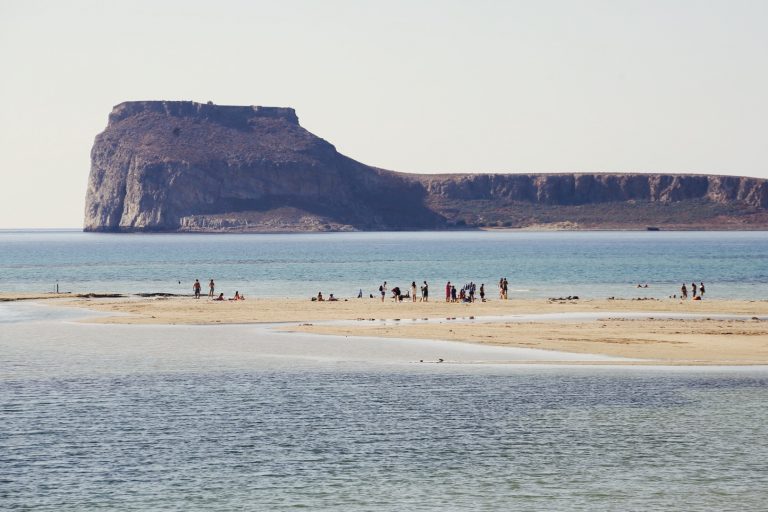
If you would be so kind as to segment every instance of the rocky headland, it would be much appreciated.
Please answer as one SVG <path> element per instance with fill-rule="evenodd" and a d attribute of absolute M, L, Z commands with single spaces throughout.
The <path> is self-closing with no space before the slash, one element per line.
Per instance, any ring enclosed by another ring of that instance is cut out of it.
<path fill-rule="evenodd" d="M 88 231 L 233 232 L 270 232 L 492 228 L 572 229 L 759 229 L 768 228 L 768 181 L 756 178 L 707 175 L 576 173 L 538 174 L 407 174 L 371 167 L 340 154 L 333 145 L 302 128 L 293 108 L 213 105 L 186 101 L 141 101 L 118 104 L 110 114 L 107 128 L 97 136 L 91 154 L 92 163 L 86 198 L 84 229 Z"/>

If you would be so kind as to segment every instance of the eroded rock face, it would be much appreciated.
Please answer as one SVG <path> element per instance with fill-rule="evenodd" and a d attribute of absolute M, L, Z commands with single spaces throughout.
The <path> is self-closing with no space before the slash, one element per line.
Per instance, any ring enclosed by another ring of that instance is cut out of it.
<path fill-rule="evenodd" d="M 96 137 L 86 199 L 85 231 L 285 231 L 438 229 L 458 225 L 520 225 L 572 221 L 573 212 L 583 216 L 580 227 L 596 227 L 606 205 L 639 204 L 657 205 L 646 211 L 655 213 L 662 204 L 686 212 L 689 203 L 697 215 L 684 216 L 680 224 L 706 228 L 708 220 L 736 219 L 740 227 L 759 227 L 768 220 L 768 184 L 765 180 L 738 177 L 647 174 L 560 174 L 408 175 L 370 167 L 339 154 L 333 145 L 301 128 L 293 108 L 226 106 L 188 102 L 147 101 L 122 103 L 112 110 L 106 130 Z M 641 223 L 669 224 L 667 217 L 637 219 Z M 590 207 L 599 214 L 591 224 Z M 618 224 L 633 227 L 628 219 Z"/>
<path fill-rule="evenodd" d="M 296 229 L 408 229 L 427 229 L 440 227 L 445 220 L 424 206 L 425 191 L 419 184 L 402 179 L 396 174 L 368 167 L 339 154 L 332 145 L 301 128 L 293 108 L 233 107 L 187 102 L 127 102 L 114 107 L 107 129 L 97 136 L 92 152 L 92 165 L 86 200 L 85 230 L 92 231 L 258 230 L 261 223 L 271 231 L 269 212 L 279 210 L 286 221 L 277 224 L 281 230 L 290 228 L 292 218 L 301 219 Z M 285 208 L 290 208 L 294 215 L 285 215 Z"/>

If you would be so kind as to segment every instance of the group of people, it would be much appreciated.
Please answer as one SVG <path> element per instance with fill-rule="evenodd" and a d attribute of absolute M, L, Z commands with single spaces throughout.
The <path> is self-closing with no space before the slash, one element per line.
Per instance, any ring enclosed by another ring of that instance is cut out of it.
<path fill-rule="evenodd" d="M 695 282 L 691 282 L 691 288 L 692 300 L 702 300 L 705 293 L 705 286 L 703 282 L 702 282 L 697 286 Z M 681 299 L 688 299 L 688 288 L 684 282 L 681 287 Z"/>
<path fill-rule="evenodd" d="M 388 294 L 397 302 L 401 302 L 409 299 L 413 302 L 422 301 L 420 302 L 429 302 L 429 286 L 426 280 L 420 287 L 413 280 L 408 291 L 404 291 L 398 286 L 388 289 L 388 284 L 385 280 L 379 287 L 381 301 L 384 302 Z M 486 302 L 486 291 L 484 283 L 480 283 L 479 288 L 474 282 L 470 282 L 458 288 L 448 280 L 445 287 L 445 298 L 446 302 L 475 302 L 479 296 L 480 301 Z M 500 283 L 500 297 L 507 298 L 508 284 L 506 278 L 501 278 Z M 362 298 L 362 289 L 358 295 L 358 298 Z"/>
<path fill-rule="evenodd" d="M 446 283 L 445 292 L 445 298 L 446 302 L 466 302 L 470 303 L 476 301 L 476 294 L 478 290 L 476 284 L 472 282 L 470 282 L 462 286 L 457 293 L 457 288 L 450 281 Z M 479 290 L 479 294 L 481 302 L 485 302 L 485 290 L 484 283 L 481 283 Z"/>
<path fill-rule="evenodd" d="M 498 287 L 499 289 L 499 298 L 505 300 L 509 299 L 508 298 L 508 281 L 506 277 L 501 277 L 499 281 Z"/>
<path fill-rule="evenodd" d="M 225 298 L 223 293 L 221 293 L 217 296 L 215 296 L 215 284 L 213 279 L 210 279 L 209 284 L 209 289 L 208 296 L 211 300 L 218 301 L 222 301 L 226 300 L 235 301 L 245 300 L 245 296 L 236 291 L 233 297 L 228 299 Z M 195 279 L 193 286 L 193 291 L 195 299 L 200 299 L 202 286 L 199 279 Z"/>
<path fill-rule="evenodd" d="M 421 294 L 420 298 L 417 293 L 417 284 L 413 280 L 410 287 L 410 291 L 403 292 L 399 286 L 396 286 L 391 289 L 391 295 L 394 300 L 398 302 L 409 299 L 413 302 L 421 301 L 422 302 L 428 302 L 429 296 L 429 286 L 426 280 L 420 287 Z M 379 287 L 380 298 L 383 303 L 389 290 L 386 280 Z M 357 298 L 362 298 L 362 291 L 361 291 Z"/>

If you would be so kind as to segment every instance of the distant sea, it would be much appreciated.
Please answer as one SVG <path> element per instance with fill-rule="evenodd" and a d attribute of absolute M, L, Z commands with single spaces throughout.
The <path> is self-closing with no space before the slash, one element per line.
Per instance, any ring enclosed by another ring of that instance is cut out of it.
<path fill-rule="evenodd" d="M 468 282 L 485 283 L 490 297 L 495 296 L 499 277 L 508 277 L 511 298 L 558 297 L 572 295 L 590 298 L 667 297 L 678 292 L 682 283 L 705 282 L 708 298 L 768 299 L 768 232 L 388 232 L 299 234 L 98 234 L 74 231 L 0 231 L 0 289 L 4 291 L 53 291 L 57 284 L 62 292 L 160 292 L 188 294 L 195 278 L 202 280 L 206 292 L 209 278 L 217 282 L 217 290 L 229 295 L 239 291 L 249 296 L 278 297 L 308 297 L 320 291 L 342 297 L 375 294 L 381 281 L 407 288 L 412 281 L 428 281 L 433 298 L 440 295 L 447 280 L 462 285 Z"/>

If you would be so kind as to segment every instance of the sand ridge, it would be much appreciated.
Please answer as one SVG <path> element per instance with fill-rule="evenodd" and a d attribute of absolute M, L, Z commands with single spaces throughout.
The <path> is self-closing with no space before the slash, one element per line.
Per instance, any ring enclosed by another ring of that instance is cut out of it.
<path fill-rule="evenodd" d="M 468 304 L 439 301 L 397 303 L 389 299 L 382 303 L 379 299 L 351 299 L 334 302 L 314 302 L 307 299 L 248 299 L 244 301 L 212 301 L 206 298 L 176 297 L 131 298 L 75 298 L 54 301 L 59 305 L 87 308 L 121 315 L 94 318 L 86 321 L 113 324 L 190 324 L 199 325 L 265 323 L 288 323 L 280 329 L 320 334 L 448 340 L 498 346 L 521 347 L 644 359 L 656 364 L 768 364 L 768 301 L 726 300 L 682 301 L 678 299 L 652 300 L 563 300 L 531 299 L 493 300 Z M 511 315 L 533 315 L 532 319 L 514 319 Z M 13 294 L 3 294 L 2 298 L 13 299 Z M 630 318 L 639 314 L 647 318 Z"/>

